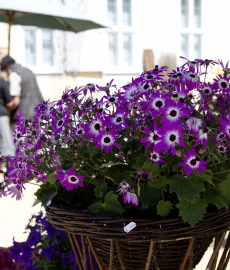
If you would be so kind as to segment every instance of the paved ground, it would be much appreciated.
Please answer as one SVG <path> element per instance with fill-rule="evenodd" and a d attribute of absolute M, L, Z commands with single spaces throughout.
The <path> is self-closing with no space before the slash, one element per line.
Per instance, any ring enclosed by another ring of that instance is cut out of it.
<path fill-rule="evenodd" d="M 0 247 L 8 247 L 12 245 L 12 239 L 14 235 L 17 242 L 25 241 L 27 237 L 27 234 L 24 234 L 24 228 L 32 214 L 36 213 L 41 210 L 45 209 L 39 205 L 35 206 L 36 207 L 31 207 L 33 203 L 35 198 L 33 194 L 37 191 L 37 187 L 33 185 L 27 184 L 26 189 L 24 193 L 24 197 L 21 201 L 17 201 L 14 199 L 8 198 L 4 198 L 6 197 L 0 199 Z M 206 253 L 199 265 L 194 270 L 205 270 L 212 252 L 213 248 L 213 243 Z M 228 267 L 226 270 L 230 270 L 230 263 Z M 223 250 L 221 247 L 221 254 Z"/>

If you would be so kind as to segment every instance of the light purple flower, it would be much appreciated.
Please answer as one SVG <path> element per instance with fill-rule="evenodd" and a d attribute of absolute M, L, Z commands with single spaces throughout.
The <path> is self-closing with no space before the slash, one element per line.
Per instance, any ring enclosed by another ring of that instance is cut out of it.
<path fill-rule="evenodd" d="M 117 194 L 122 195 L 123 195 L 127 193 L 131 188 L 131 186 L 126 182 L 122 181 L 122 182 L 118 184 L 118 188 L 116 192 L 120 192 Z"/>
<path fill-rule="evenodd" d="M 186 158 L 182 158 L 182 162 L 183 161 L 185 162 L 179 163 L 179 166 L 183 166 L 183 167 L 185 170 L 184 174 L 190 175 L 192 172 L 194 168 L 198 174 L 201 174 L 200 170 L 201 170 L 205 171 L 206 169 L 207 162 L 205 161 L 201 161 L 197 160 L 196 153 L 196 152 L 193 148 L 192 150 L 188 149 L 188 153 L 184 153 L 184 154 Z"/>
<path fill-rule="evenodd" d="M 12 194 L 11 198 L 14 198 L 12 197 L 16 196 L 16 200 L 18 200 L 22 199 L 23 194 L 22 193 L 22 187 L 19 185 L 15 185 L 8 188 L 8 195 L 11 195 Z"/>
<path fill-rule="evenodd" d="M 136 206 L 138 206 L 138 200 L 136 194 L 132 192 L 128 192 L 124 195 L 123 200 L 124 198 L 124 203 L 129 203 L 127 204 L 131 203 Z"/>

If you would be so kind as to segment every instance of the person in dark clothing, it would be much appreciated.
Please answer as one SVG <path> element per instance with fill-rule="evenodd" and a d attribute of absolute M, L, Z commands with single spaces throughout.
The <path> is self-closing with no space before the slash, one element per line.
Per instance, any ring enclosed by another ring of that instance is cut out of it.
<path fill-rule="evenodd" d="M 1 64 L 1 70 L 6 71 L 9 75 L 9 80 L 10 94 L 13 98 L 11 107 L 8 108 L 12 111 L 14 111 L 14 115 L 19 115 L 19 108 L 26 119 L 32 119 L 35 113 L 34 108 L 39 104 L 43 103 L 43 98 L 37 83 L 34 73 L 30 70 L 16 63 L 14 59 L 9 56 L 7 56 L 2 59 Z"/>
<path fill-rule="evenodd" d="M 9 92 L 9 88 L 8 85 L 4 79 L 0 78 L 0 151 L 2 156 L 13 156 L 14 154 L 14 146 L 10 127 L 10 123 L 8 113 L 8 108 L 9 108 L 13 105 L 12 103 L 12 99 Z"/>

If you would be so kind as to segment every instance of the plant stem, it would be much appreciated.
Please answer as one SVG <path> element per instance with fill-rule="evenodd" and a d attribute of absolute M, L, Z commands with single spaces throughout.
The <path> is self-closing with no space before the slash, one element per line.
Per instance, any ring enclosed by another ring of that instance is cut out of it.
<path fill-rule="evenodd" d="M 230 160 L 230 158 L 228 158 L 220 162 L 213 164 L 209 166 L 206 167 L 210 167 L 221 163 L 227 160 Z"/>

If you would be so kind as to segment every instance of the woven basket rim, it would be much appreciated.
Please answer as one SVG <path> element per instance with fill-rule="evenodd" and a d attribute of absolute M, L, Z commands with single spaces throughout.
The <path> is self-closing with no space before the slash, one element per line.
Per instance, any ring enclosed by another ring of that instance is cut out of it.
<path fill-rule="evenodd" d="M 75 233 L 81 235 L 88 235 L 100 239 L 114 240 L 141 241 L 145 241 L 145 239 L 152 239 L 156 241 L 166 241 L 191 238 L 192 237 L 202 237 L 208 235 L 213 235 L 228 230 L 230 226 L 230 210 L 223 209 L 205 214 L 203 220 L 198 223 L 193 227 L 183 221 L 181 217 L 177 217 L 161 219 L 156 219 L 137 217 L 121 217 L 103 213 L 92 213 L 87 210 L 78 210 L 72 206 L 52 204 L 46 207 L 46 210 L 49 222 L 56 228 L 60 230 L 64 230 L 71 233 Z M 124 226 L 133 221 L 136 223 L 137 227 L 128 233 L 124 233 Z"/>

